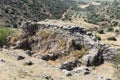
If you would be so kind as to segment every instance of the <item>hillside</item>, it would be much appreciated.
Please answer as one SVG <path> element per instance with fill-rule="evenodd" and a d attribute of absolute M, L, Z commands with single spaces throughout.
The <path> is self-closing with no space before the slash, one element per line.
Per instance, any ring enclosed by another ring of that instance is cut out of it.
<path fill-rule="evenodd" d="M 72 1 L 81 2 L 86 2 L 97 1 L 111 1 L 111 2 L 115 0 L 74 0 Z"/>
<path fill-rule="evenodd" d="M 82 25 L 83 27 L 87 28 L 93 32 L 98 36 L 100 36 L 98 37 L 102 39 L 100 40 L 108 44 L 119 46 L 119 43 L 118 45 L 120 38 L 119 39 L 120 29 L 120 6 L 119 8 L 120 2 L 117 0 L 116 0 L 112 2 L 92 2 L 94 1 L 90 2 L 81 2 L 77 3 L 77 6 L 75 6 L 70 9 L 66 13 L 64 16 L 65 16 L 64 20 L 67 20 L 80 26 Z M 117 39 L 116 41 L 112 40 L 108 40 L 109 37 L 113 37 Z M 103 31 L 103 33 L 100 33 L 100 31 Z"/>
<path fill-rule="evenodd" d="M 58 19 L 60 18 L 62 13 L 68 9 L 72 2 L 73 1 L 68 1 L 64 0 L 66 1 L 56 0 L 0 0 L 0 24 L 1 26 L 5 26 L 10 27 L 10 26 L 14 27 L 18 27 L 21 23 L 22 21 L 27 20 L 33 20 L 38 21 L 50 18 Z"/>
<path fill-rule="evenodd" d="M 104 0 L 0 0 L 0 75 L 0 80 L 119 80 L 120 78 L 120 38 L 120 4 L 119 0 L 110 1 Z"/>
<path fill-rule="evenodd" d="M 13 33 L 7 38 L 8 43 L 0 50 L 0 63 L 1 73 L 0 78 L 1 80 L 5 79 L 9 80 L 80 80 L 100 80 L 113 79 L 114 68 L 113 68 L 111 63 L 114 59 L 114 57 L 117 53 L 118 52 L 118 48 L 99 42 L 95 36 L 88 30 L 79 26 L 74 25 L 70 24 L 66 24 L 66 23 L 62 24 L 62 20 L 60 25 L 58 25 L 59 21 L 57 22 L 50 23 L 46 21 L 34 22 L 29 21 L 27 22 L 22 23 L 21 28 Z M 2 69 L 2 66 L 6 66 L 4 67 Z M 107 71 L 104 70 L 109 70 Z"/>

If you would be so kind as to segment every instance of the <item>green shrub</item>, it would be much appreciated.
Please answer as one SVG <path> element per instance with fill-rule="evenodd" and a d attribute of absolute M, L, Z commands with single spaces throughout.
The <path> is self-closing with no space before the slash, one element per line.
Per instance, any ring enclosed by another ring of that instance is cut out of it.
<path fill-rule="evenodd" d="M 111 26 L 117 26 L 118 24 L 118 22 L 113 21 L 111 24 Z"/>
<path fill-rule="evenodd" d="M 107 40 L 116 41 L 118 40 L 113 36 L 110 37 L 108 37 Z"/>
<path fill-rule="evenodd" d="M 109 32 L 111 32 L 115 30 L 111 27 L 108 27 L 107 30 Z"/>
<path fill-rule="evenodd" d="M 95 35 L 95 36 L 97 40 L 101 40 L 101 37 L 97 35 Z"/>
<path fill-rule="evenodd" d="M 100 34 L 104 34 L 104 30 L 103 29 L 99 29 L 97 32 Z"/>
<path fill-rule="evenodd" d="M 119 32 L 119 29 L 116 29 L 115 31 L 116 33 Z"/>
<path fill-rule="evenodd" d="M 7 43 L 7 36 L 11 34 L 13 31 L 13 29 L 12 28 L 2 27 L 0 29 L 0 47 L 1 47 Z"/>
<path fill-rule="evenodd" d="M 115 78 L 118 78 L 115 80 L 119 80 L 120 78 L 120 52 L 117 52 L 119 53 L 115 56 L 114 61 L 115 59 L 114 64 L 115 69 L 116 68 L 115 72 L 114 76 L 115 74 Z"/>

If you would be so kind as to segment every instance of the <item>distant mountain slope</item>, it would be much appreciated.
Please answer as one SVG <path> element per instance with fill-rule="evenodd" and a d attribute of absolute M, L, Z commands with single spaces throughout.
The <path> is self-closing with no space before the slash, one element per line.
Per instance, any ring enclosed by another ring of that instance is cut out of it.
<path fill-rule="evenodd" d="M 53 18 L 57 19 L 61 17 L 61 14 L 69 8 L 70 3 L 69 2 L 71 1 L 57 0 L 0 0 L 0 25 L 11 26 L 16 27 L 21 24 L 22 21 L 27 19 L 30 20 L 37 20 L 35 21 L 43 20 L 49 18 Z"/>
<path fill-rule="evenodd" d="M 75 1 L 79 1 L 83 2 L 83 1 L 87 2 L 92 1 L 115 1 L 113 0 L 72 0 Z"/>

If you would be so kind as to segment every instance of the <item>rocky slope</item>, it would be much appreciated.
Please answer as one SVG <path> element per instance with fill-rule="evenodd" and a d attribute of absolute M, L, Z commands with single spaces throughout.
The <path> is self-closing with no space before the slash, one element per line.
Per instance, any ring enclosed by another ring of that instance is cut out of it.
<path fill-rule="evenodd" d="M 96 39 L 96 38 L 89 30 L 85 30 L 87 29 L 81 27 L 68 25 L 69 26 L 62 26 L 51 24 L 46 24 L 38 22 L 33 22 L 29 21 L 31 22 L 24 22 L 21 26 L 21 32 L 16 36 L 18 37 L 13 37 L 17 35 L 16 34 L 11 36 L 10 39 L 9 44 L 15 45 L 13 46 L 16 48 L 18 48 L 26 50 L 30 50 L 34 51 L 39 52 L 44 55 L 52 54 L 51 56 L 55 54 L 56 55 L 56 59 L 55 60 L 58 58 L 57 56 L 61 57 L 71 55 L 71 54 L 75 57 L 77 56 L 78 60 L 80 58 L 86 53 L 86 54 L 94 52 L 96 56 L 97 53 L 97 56 L 103 58 L 105 60 L 113 60 L 114 55 L 117 53 L 117 49 L 109 45 L 102 43 Z M 83 52 L 80 51 L 84 50 L 83 51 Z"/>
<path fill-rule="evenodd" d="M 114 57 L 118 52 L 118 48 L 112 47 L 110 45 L 104 44 L 98 41 L 95 37 L 90 31 L 85 29 L 81 27 L 68 25 L 69 26 L 62 26 L 50 24 L 47 24 L 39 22 L 33 22 L 29 21 L 23 23 L 17 33 L 11 34 L 8 38 L 8 45 L 3 47 L 5 49 L 1 49 L 0 53 L 1 57 L 1 65 L 5 65 L 8 66 L 1 70 L 3 75 L 1 75 L 3 80 L 4 79 L 9 80 L 5 78 L 3 73 L 6 73 L 7 70 L 7 76 L 12 78 L 8 79 L 11 80 L 17 80 L 21 79 L 25 80 L 30 79 L 35 80 L 39 80 L 43 79 L 48 80 L 88 80 L 88 79 L 93 80 L 111 80 L 112 76 L 114 71 L 106 71 L 103 76 L 101 72 L 105 72 L 103 71 L 98 72 L 103 68 L 98 68 L 98 70 L 93 70 L 95 69 L 90 67 L 94 65 L 96 69 L 98 65 L 105 64 L 107 63 L 105 62 L 112 62 L 114 61 Z M 12 71 L 7 69 L 10 68 L 8 69 L 16 68 L 12 72 L 17 75 L 8 74 Z M 103 67 L 105 70 L 109 68 L 111 69 L 111 68 L 110 64 L 109 67 Z M 107 75 L 110 74 L 109 76 Z"/>

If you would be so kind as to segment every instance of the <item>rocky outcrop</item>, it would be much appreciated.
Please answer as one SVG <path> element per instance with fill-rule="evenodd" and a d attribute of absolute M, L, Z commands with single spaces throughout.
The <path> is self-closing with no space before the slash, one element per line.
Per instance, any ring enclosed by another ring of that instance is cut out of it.
<path fill-rule="evenodd" d="M 109 48 L 104 48 L 102 51 L 103 55 L 102 53 L 103 57 L 103 59 L 107 61 L 111 61 L 110 62 L 112 61 L 113 63 L 115 55 L 117 55 L 118 51 L 118 48 L 112 47 L 107 47 Z"/>
<path fill-rule="evenodd" d="M 25 22 L 21 25 L 21 29 L 22 33 L 20 36 L 22 35 L 21 39 L 19 42 L 18 40 L 19 44 L 16 44 L 17 48 L 25 49 L 26 50 L 30 50 L 38 52 L 40 52 L 40 57 L 44 60 L 48 61 L 50 60 L 55 61 L 59 59 L 63 58 L 66 60 L 68 60 L 68 63 L 64 64 L 62 64 L 61 69 L 72 70 L 77 66 L 76 61 L 74 64 L 74 60 L 77 59 L 83 64 L 87 66 L 99 65 L 103 63 L 105 61 L 103 60 L 109 61 L 113 61 L 114 57 L 117 53 L 117 48 L 113 48 L 110 46 L 106 44 L 104 44 L 98 41 L 92 33 L 84 28 L 76 26 L 71 26 L 65 27 L 67 26 L 61 26 L 49 24 L 44 24 L 36 22 L 34 22 L 28 21 L 30 22 Z M 69 60 L 70 57 L 73 57 L 73 61 L 71 63 Z M 31 56 L 34 54 L 28 52 L 27 54 Z M 86 47 L 88 49 L 83 49 Z M 10 43 L 13 44 L 15 43 Z"/>
<path fill-rule="evenodd" d="M 30 36 L 31 36 L 35 34 L 37 32 L 38 28 L 37 24 L 34 22 L 29 21 L 27 22 L 23 22 L 20 28 L 22 29 L 24 36 L 27 36 L 25 37 Z"/>

